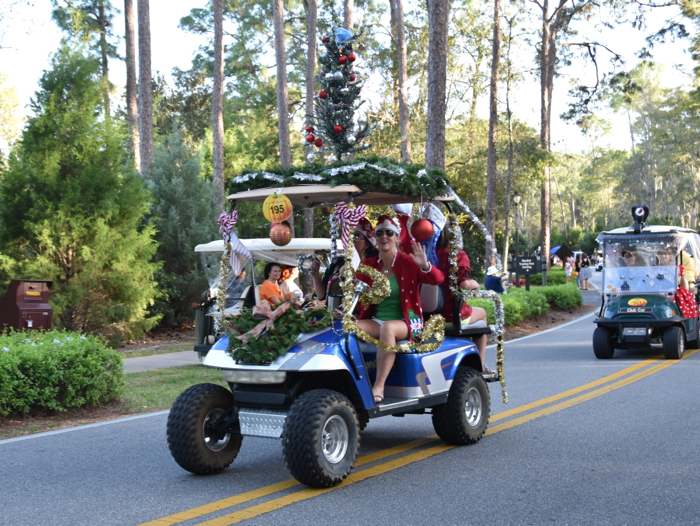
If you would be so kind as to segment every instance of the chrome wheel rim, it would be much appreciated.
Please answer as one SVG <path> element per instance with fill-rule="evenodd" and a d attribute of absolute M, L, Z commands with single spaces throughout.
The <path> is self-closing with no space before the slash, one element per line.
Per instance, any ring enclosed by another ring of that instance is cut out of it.
<path fill-rule="evenodd" d="M 328 462 L 335 464 L 339 463 L 344 457 L 348 449 L 349 436 L 349 432 L 347 424 L 344 419 L 337 415 L 334 415 L 326 421 L 322 431 L 322 448 L 324 456 Z"/>
<path fill-rule="evenodd" d="M 479 391 L 476 387 L 471 387 L 468 391 L 466 395 L 465 414 L 468 425 L 474 427 L 478 425 L 482 417 L 483 408 L 481 395 Z"/>
<path fill-rule="evenodd" d="M 678 353 L 679 357 L 682 357 L 684 353 L 685 339 L 683 335 L 683 330 L 679 331 L 678 346 Z"/>
<path fill-rule="evenodd" d="M 224 409 L 219 408 L 215 408 L 207 414 L 204 420 L 202 428 L 205 446 L 212 451 L 217 452 L 223 450 L 228 444 L 230 440 L 230 435 L 228 432 L 223 438 L 219 439 L 216 436 L 216 432 L 214 425 L 224 413 Z"/>

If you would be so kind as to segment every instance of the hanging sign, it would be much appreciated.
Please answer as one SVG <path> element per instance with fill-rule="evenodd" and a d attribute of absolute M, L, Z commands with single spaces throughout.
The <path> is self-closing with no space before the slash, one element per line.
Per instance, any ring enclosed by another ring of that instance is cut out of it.
<path fill-rule="evenodd" d="M 280 223 L 289 218 L 292 212 L 292 205 L 290 200 L 282 194 L 274 193 L 266 198 L 263 204 L 263 214 L 268 221 L 275 223 Z"/>

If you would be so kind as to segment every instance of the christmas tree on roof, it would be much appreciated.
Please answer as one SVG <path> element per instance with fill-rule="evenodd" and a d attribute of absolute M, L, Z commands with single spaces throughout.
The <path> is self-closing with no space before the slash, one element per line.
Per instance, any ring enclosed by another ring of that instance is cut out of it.
<path fill-rule="evenodd" d="M 309 116 L 306 140 L 319 148 L 317 153 L 331 152 L 327 161 L 334 162 L 366 150 L 373 145 L 362 143 L 371 134 L 374 127 L 370 125 L 365 116 L 361 115 L 355 118 L 357 111 L 364 102 L 360 97 L 363 82 L 360 74 L 354 71 L 354 64 L 358 58 L 353 49 L 356 44 L 359 50 L 364 46 L 357 43 L 364 31 L 363 27 L 356 36 L 349 30 L 341 28 L 335 30 L 335 34 L 323 36 L 321 40 L 327 52 L 318 58 L 322 68 L 316 77 L 321 87 L 315 102 L 315 116 Z M 312 153 L 306 157 L 311 162 L 315 161 L 316 155 Z"/>

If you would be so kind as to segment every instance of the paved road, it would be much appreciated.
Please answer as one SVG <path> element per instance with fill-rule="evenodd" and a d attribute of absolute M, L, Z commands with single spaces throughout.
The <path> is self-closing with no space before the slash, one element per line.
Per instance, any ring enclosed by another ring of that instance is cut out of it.
<path fill-rule="evenodd" d="M 229 524 L 244 518 L 252 525 L 327 524 L 456 524 L 700 524 L 700 501 L 696 493 L 700 483 L 700 416 L 696 402 L 700 397 L 700 351 L 676 362 L 663 360 L 656 351 L 617 351 L 615 360 L 596 361 L 590 345 L 592 315 L 557 329 L 506 344 L 506 374 L 510 404 L 502 404 L 500 386 L 491 383 L 492 417 L 487 435 L 473 447 L 449 448 L 435 438 L 429 416 L 373 419 L 363 434 L 359 464 L 346 483 L 325 493 L 296 485 L 285 469 L 279 441 L 246 438 L 237 461 L 220 476 L 196 477 L 181 470 L 169 456 L 165 438 L 166 412 L 36 437 L 0 441 L 0 523 L 11 525 L 136 525 L 168 517 L 153 524 Z"/>

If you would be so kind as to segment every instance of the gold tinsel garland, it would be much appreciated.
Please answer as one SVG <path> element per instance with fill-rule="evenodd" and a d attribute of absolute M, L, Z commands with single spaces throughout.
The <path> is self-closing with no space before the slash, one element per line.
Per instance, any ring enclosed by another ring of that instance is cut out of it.
<path fill-rule="evenodd" d="M 345 333 L 354 333 L 357 337 L 366 342 L 388 351 L 408 353 L 412 352 L 421 353 L 431 352 L 439 348 L 444 338 L 444 318 L 440 315 L 433 315 L 425 324 L 419 338 L 419 343 L 413 342 L 399 345 L 389 346 L 368 334 L 359 327 L 350 309 L 355 288 L 354 282 L 355 272 L 351 265 L 353 245 L 349 244 L 347 249 L 345 270 L 343 277 L 343 289 L 344 293 L 342 307 L 344 314 L 342 323 Z M 377 304 L 390 295 L 390 287 L 389 280 L 375 269 L 361 264 L 357 271 L 372 278 L 374 282 L 370 290 L 361 297 L 362 304 Z M 432 337 L 435 342 L 427 343 Z"/>
<path fill-rule="evenodd" d="M 465 302 L 469 299 L 489 299 L 493 301 L 496 318 L 496 367 L 502 389 L 503 402 L 508 404 L 508 398 L 504 373 L 504 346 L 505 316 L 502 299 L 495 291 L 464 291 L 459 287 L 458 276 L 458 252 L 462 244 L 460 224 L 466 220 L 467 216 L 463 214 L 447 214 L 447 232 L 450 249 L 448 259 L 450 266 L 450 290 L 453 296 L 460 298 Z"/>
<path fill-rule="evenodd" d="M 228 281 L 228 278 L 230 270 L 231 244 L 228 242 L 224 242 L 224 251 L 222 257 L 217 288 L 216 307 L 216 311 L 214 329 L 217 334 L 222 330 L 224 317 L 224 313 L 226 306 L 226 297 Z"/>

